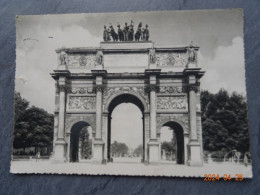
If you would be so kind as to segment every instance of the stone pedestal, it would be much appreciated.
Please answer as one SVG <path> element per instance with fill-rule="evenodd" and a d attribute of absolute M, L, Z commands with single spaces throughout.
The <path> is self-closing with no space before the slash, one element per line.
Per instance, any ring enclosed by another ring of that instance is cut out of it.
<path fill-rule="evenodd" d="M 191 141 L 189 144 L 189 146 L 190 158 L 188 162 L 188 165 L 191 166 L 202 166 L 203 164 L 201 156 L 201 148 L 199 143 L 195 141 Z"/>
<path fill-rule="evenodd" d="M 93 143 L 93 163 L 97 164 L 97 163 L 102 164 L 106 163 L 104 161 L 103 155 L 104 156 L 103 152 L 104 150 L 104 144 L 102 140 L 95 140 Z"/>
<path fill-rule="evenodd" d="M 55 152 L 53 158 L 53 162 L 56 163 L 62 163 L 67 162 L 65 155 L 65 152 L 66 144 L 64 139 L 57 139 L 57 141 L 55 143 L 55 149 L 54 147 Z"/>
<path fill-rule="evenodd" d="M 151 141 L 148 143 L 149 151 L 149 164 L 159 164 L 160 162 L 160 156 L 159 145 L 160 143 L 156 141 Z"/>

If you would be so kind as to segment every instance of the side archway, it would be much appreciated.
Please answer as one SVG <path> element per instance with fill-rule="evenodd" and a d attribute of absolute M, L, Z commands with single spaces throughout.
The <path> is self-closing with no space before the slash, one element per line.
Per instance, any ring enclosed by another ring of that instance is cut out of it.
<path fill-rule="evenodd" d="M 183 127 L 178 123 L 174 121 L 168 121 L 161 126 L 164 127 L 169 127 L 173 132 L 171 133 L 175 133 L 177 145 L 176 158 L 176 163 L 179 164 L 184 164 L 184 134 Z"/>
<path fill-rule="evenodd" d="M 88 122 L 83 121 L 79 121 L 72 125 L 70 133 L 70 142 L 69 153 L 70 162 L 79 162 L 80 158 L 89 159 L 92 157 L 92 129 Z"/>

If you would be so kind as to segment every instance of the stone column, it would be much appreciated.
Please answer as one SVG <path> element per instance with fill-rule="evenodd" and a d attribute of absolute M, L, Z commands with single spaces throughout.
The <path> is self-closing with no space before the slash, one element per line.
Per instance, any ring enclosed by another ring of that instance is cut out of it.
<path fill-rule="evenodd" d="M 156 100 L 157 82 L 157 75 L 160 74 L 160 69 L 148 69 L 144 72 L 149 76 L 149 88 L 148 86 L 150 93 L 150 133 L 150 139 L 148 143 L 149 151 L 149 164 L 157 164 L 159 163 L 161 158 L 160 149 L 160 143 L 157 139 L 157 134 L 156 115 L 157 104 Z"/>
<path fill-rule="evenodd" d="M 96 124 L 95 137 L 93 143 L 93 162 L 96 163 L 100 163 L 105 164 L 106 162 L 104 158 L 104 143 L 102 137 L 102 111 L 103 113 L 102 106 L 102 99 L 103 81 L 103 77 L 106 73 L 106 71 L 104 70 L 92 70 L 93 75 L 96 76 L 96 87 L 95 85 L 96 93 Z"/>
<path fill-rule="evenodd" d="M 58 85 L 59 91 L 59 105 L 58 124 L 58 128 L 57 139 L 55 143 L 55 156 L 54 154 L 55 161 L 64 162 L 66 161 L 65 146 L 66 144 L 64 134 L 65 113 L 65 109 L 66 93 L 65 95 L 66 87 L 66 78 L 64 77 L 60 77 L 59 80 L 59 87 Z"/>
<path fill-rule="evenodd" d="M 189 86 L 189 113 L 190 133 L 189 152 L 189 156 L 188 165 L 193 166 L 201 166 L 202 164 L 201 155 L 202 157 L 201 150 L 201 146 L 199 141 L 198 140 L 198 135 L 197 137 L 198 132 L 197 127 L 197 122 L 196 103 L 196 94 L 197 86 L 196 86 L 193 84 Z"/>
<path fill-rule="evenodd" d="M 156 91 L 155 86 L 151 86 L 153 87 L 150 87 L 150 139 L 152 140 L 156 140 L 157 136 L 156 135 L 157 131 L 156 133 L 156 103 L 157 105 L 156 100 Z"/>
<path fill-rule="evenodd" d="M 197 119 L 196 114 L 196 98 L 195 93 L 196 87 L 194 86 L 190 86 L 189 93 L 189 108 L 190 124 L 190 134 L 191 132 L 190 140 L 193 141 L 197 141 L 197 130 L 196 117 Z"/>

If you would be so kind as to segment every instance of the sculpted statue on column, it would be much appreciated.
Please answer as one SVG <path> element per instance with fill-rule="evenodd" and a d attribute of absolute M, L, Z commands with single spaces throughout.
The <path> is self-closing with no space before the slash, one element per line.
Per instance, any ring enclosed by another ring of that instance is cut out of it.
<path fill-rule="evenodd" d="M 149 60 L 150 64 L 154 64 L 156 61 L 156 53 L 154 48 L 153 48 L 149 50 Z"/>
<path fill-rule="evenodd" d="M 188 52 L 188 61 L 191 62 L 195 62 L 196 58 L 196 55 L 195 50 L 193 44 L 193 42 L 191 42 L 191 43 L 188 49 L 187 48 Z"/>
<path fill-rule="evenodd" d="M 95 62 L 96 60 L 96 65 L 103 65 L 103 52 L 99 50 L 97 52 Z"/>
<path fill-rule="evenodd" d="M 61 51 L 60 56 L 60 65 L 66 65 L 67 63 L 67 53 L 65 51 Z"/>

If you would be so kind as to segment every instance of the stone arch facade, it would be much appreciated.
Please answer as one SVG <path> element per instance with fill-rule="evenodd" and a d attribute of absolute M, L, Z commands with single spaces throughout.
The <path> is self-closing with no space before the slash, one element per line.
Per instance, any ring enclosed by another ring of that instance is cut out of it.
<path fill-rule="evenodd" d="M 109 106 L 113 100 L 122 95 L 130 95 L 136 98 L 141 102 L 139 106 L 143 108 L 144 138 L 144 144 L 145 148 L 143 161 L 148 164 L 160 164 L 160 127 L 168 121 L 175 121 L 182 127 L 184 136 L 185 152 L 185 164 L 193 166 L 198 166 L 202 165 L 202 153 L 200 97 L 200 79 L 204 73 L 197 65 L 197 61 L 190 61 L 186 57 L 189 51 L 189 47 L 155 48 L 153 42 L 132 43 L 124 42 L 116 43 L 101 43 L 99 48 L 64 48 L 56 50 L 57 54 L 66 53 L 67 63 L 63 64 L 59 63 L 57 69 L 51 75 L 56 82 L 57 87 L 55 100 L 56 104 L 55 116 L 54 139 L 54 160 L 64 162 L 68 156 L 68 150 L 70 130 L 75 123 L 79 121 L 84 121 L 91 125 L 93 132 L 93 162 L 106 164 L 108 154 Z M 102 61 L 102 66 L 96 66 L 94 62 L 95 57 L 98 51 L 102 51 L 103 56 Z M 149 59 L 149 50 L 153 48 L 153 52 L 156 57 L 156 63 L 150 64 Z M 197 54 L 199 47 L 193 47 Z M 130 72 L 125 72 L 127 67 Z M 123 68 L 122 64 L 127 64 Z"/>

